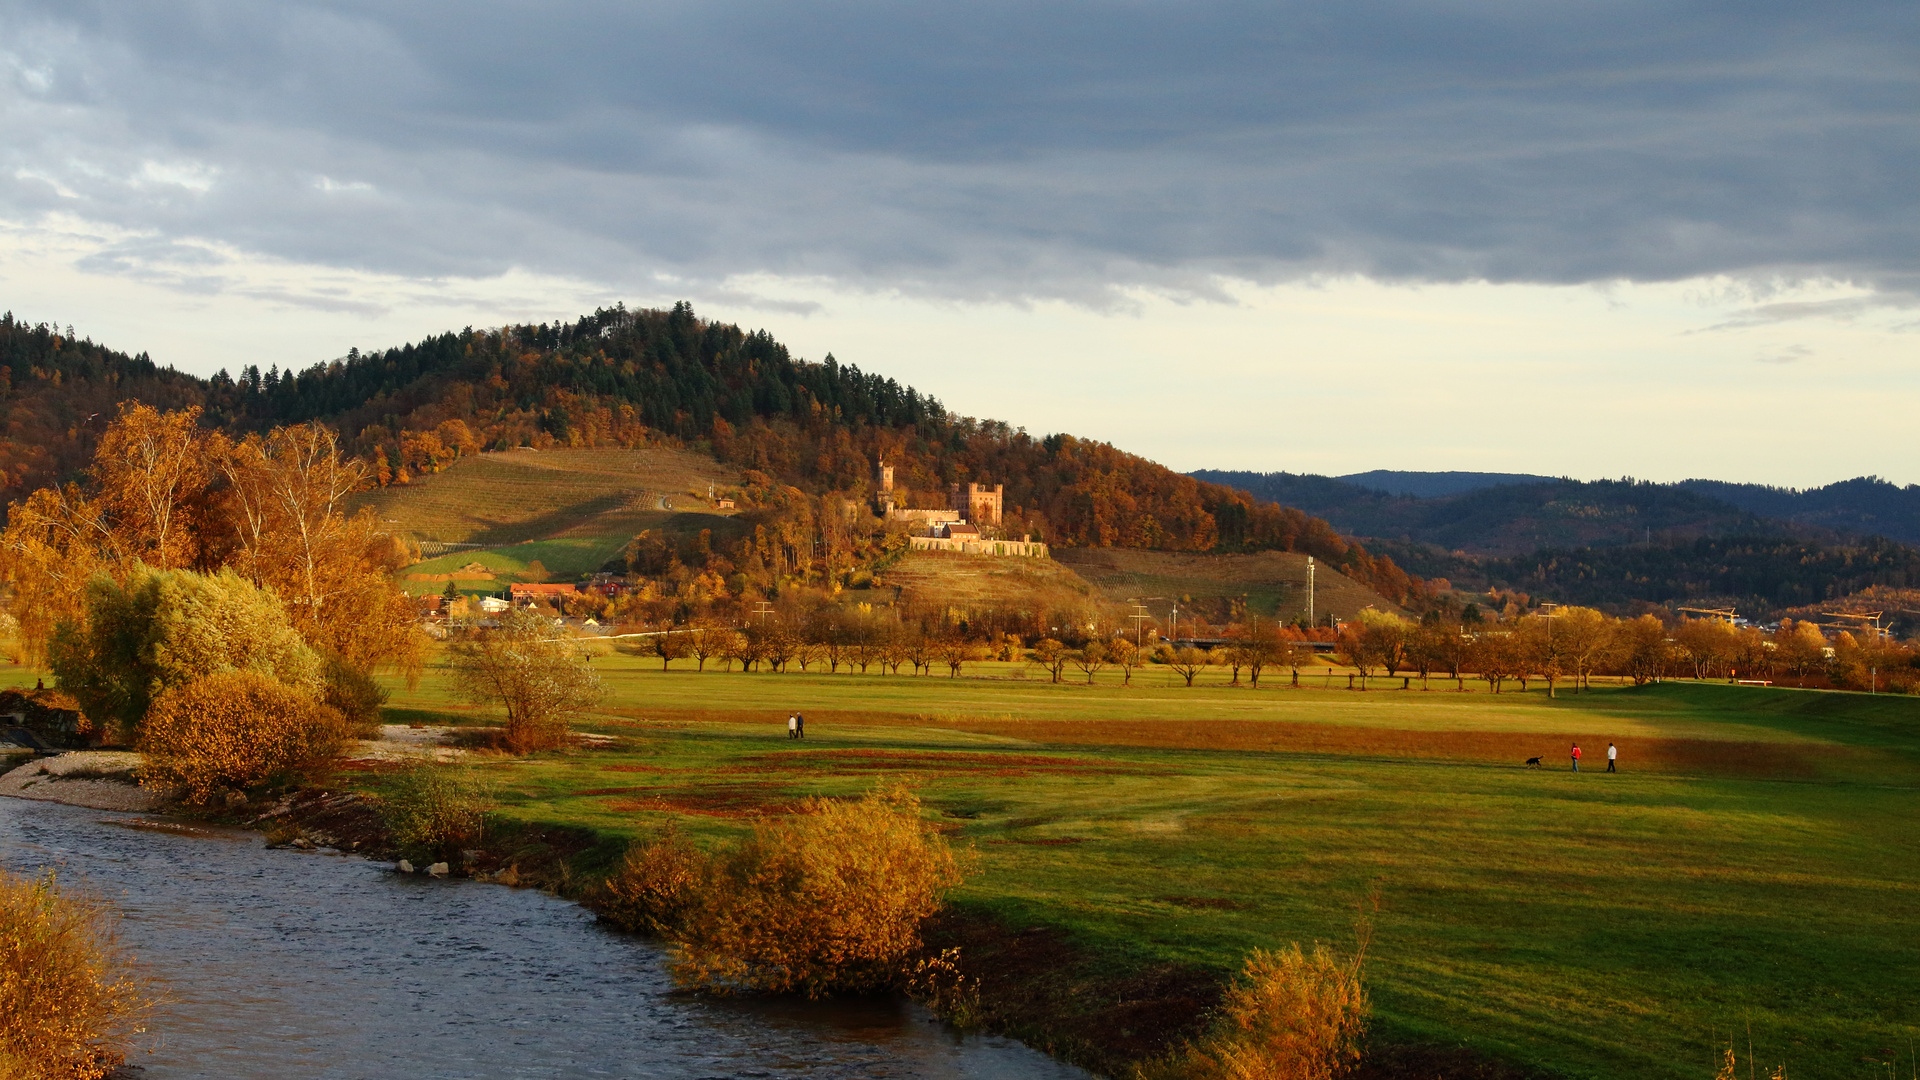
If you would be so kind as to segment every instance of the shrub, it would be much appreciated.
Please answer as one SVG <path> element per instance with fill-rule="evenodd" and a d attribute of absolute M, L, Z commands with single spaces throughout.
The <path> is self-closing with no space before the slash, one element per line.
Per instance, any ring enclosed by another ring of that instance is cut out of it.
<path fill-rule="evenodd" d="M 493 787 L 489 780 L 471 767 L 454 765 L 419 765 L 395 775 L 381 796 L 380 810 L 383 821 L 402 853 L 411 856 L 430 856 L 432 861 L 454 861 L 462 848 L 479 840 L 486 813 L 494 804 Z"/>
<path fill-rule="evenodd" d="M 0 870 L 0 1075 L 16 1080 L 98 1080 L 122 1061 L 126 1042 L 144 1029 L 139 1025 L 149 1005 L 146 987 L 131 971 L 115 945 L 108 911 L 102 905 L 60 890 L 51 876 L 33 881 Z"/>
<path fill-rule="evenodd" d="M 257 672 L 317 693 L 321 687 L 319 657 L 299 639 L 279 598 L 227 569 L 213 574 L 138 568 L 124 588 L 103 575 L 87 585 L 85 626 L 60 625 L 50 646 L 50 664 L 61 688 L 75 697 L 87 715 L 100 723 L 116 722 L 126 735 L 137 733 L 156 694 L 201 677 L 236 670 Z"/>
<path fill-rule="evenodd" d="M 691 846 L 671 823 L 656 840 L 632 844 L 619 867 L 607 883 L 603 913 L 606 918 L 625 929 L 665 938 L 675 937 L 685 925 L 709 870 L 709 858 Z"/>
<path fill-rule="evenodd" d="M 841 990 L 859 991 L 899 984 L 920 944 L 920 922 L 940 908 L 945 892 L 962 881 L 961 863 L 947 843 L 921 821 L 918 799 L 901 789 L 875 791 L 856 802 L 810 799 L 803 812 L 789 819 L 762 824 L 739 847 L 704 862 L 692 901 L 670 938 L 676 943 L 674 973 L 681 983 L 721 991 L 801 992 L 813 998 Z"/>
<path fill-rule="evenodd" d="M 163 692 L 149 711 L 141 746 L 148 759 L 139 772 L 142 784 L 177 786 L 186 802 L 199 804 L 293 778 L 334 758 L 346 732 L 340 714 L 308 694 L 254 671 L 230 671 L 205 676 Z"/>
<path fill-rule="evenodd" d="M 322 701 L 340 713 L 352 734 L 360 738 L 377 738 L 382 720 L 381 710 L 388 700 L 388 692 L 377 684 L 370 674 L 355 666 L 336 654 L 329 654 L 322 663 L 321 674 L 323 680 Z"/>
<path fill-rule="evenodd" d="M 1241 979 L 1227 991 L 1212 1031 L 1170 1058 L 1140 1070 L 1141 1077 L 1156 1080 L 1328 1080 L 1341 1075 L 1358 1061 L 1370 1004 L 1361 981 L 1361 954 L 1345 960 L 1317 942 L 1310 953 L 1293 944 L 1278 950 L 1255 949 L 1246 959 Z"/>

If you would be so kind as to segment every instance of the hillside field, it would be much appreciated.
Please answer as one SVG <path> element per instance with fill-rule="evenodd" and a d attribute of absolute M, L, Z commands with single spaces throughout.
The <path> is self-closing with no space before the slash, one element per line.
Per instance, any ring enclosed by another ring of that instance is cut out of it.
<path fill-rule="evenodd" d="M 639 836 L 675 820 L 698 839 L 732 835 L 810 795 L 851 795 L 890 778 L 913 784 L 942 828 L 978 853 L 978 872 L 954 899 L 961 911 L 1051 944 L 1049 967 L 1019 989 L 1037 1008 L 1021 1031 L 1098 1065 L 1140 1044 L 1113 1019 L 1172 1007 L 1136 998 L 1196 973 L 1221 977 L 1251 948 L 1300 941 L 1349 942 L 1355 900 L 1377 883 L 1383 901 L 1368 969 L 1381 1042 L 1451 1045 L 1564 1076 L 1677 1080 L 1712 1076 L 1716 1041 L 1750 1026 L 1762 1065 L 1786 1064 L 1789 1076 L 1872 1078 L 1919 1033 L 1920 867 L 1910 853 L 1920 807 L 1920 700 L 1687 683 L 1570 695 L 1394 690 L 1287 689 L 1285 672 L 1252 690 L 1212 671 L 1192 690 L 1148 667 L 1128 687 L 1109 669 L 1093 684 L 1054 684 L 1022 664 L 975 664 L 961 677 L 731 673 L 617 653 L 598 660 L 610 696 L 583 728 L 617 738 L 612 748 L 489 762 L 512 820 L 587 827 L 609 838 Z M 490 723 L 431 674 L 415 691 L 393 685 L 397 719 Z M 809 717 L 807 741 L 786 740 L 783 718 L 797 708 Z M 1566 753 L 1575 739 L 1588 751 L 1585 771 L 1569 772 Z M 1623 772 L 1603 772 L 1606 741 L 1621 746 Z"/>
<path fill-rule="evenodd" d="M 711 508 L 705 498 L 709 483 L 724 488 L 734 484 L 735 472 L 698 453 L 664 449 L 565 449 L 538 451 L 524 449 L 467 456 L 439 473 L 416 478 L 412 483 L 361 493 L 354 507 L 371 506 L 382 523 L 422 546 L 429 557 L 402 572 L 401 583 L 411 593 L 440 592 L 451 574 L 456 586 L 470 592 L 495 592 L 514 581 L 568 580 L 597 570 L 642 529 L 690 533 L 723 526 L 732 513 Z M 462 574 L 462 569 L 476 563 L 485 568 L 484 574 Z M 434 555 L 444 545 L 454 549 Z"/>
<path fill-rule="evenodd" d="M 1222 611 L 1233 601 L 1244 600 L 1250 612 L 1289 621 L 1307 614 L 1307 555 L 1273 551 L 1251 554 L 1206 554 L 1111 548 L 1054 549 L 1054 556 L 1096 587 L 1112 602 L 1125 603 L 1135 598 L 1160 598 L 1149 605 L 1156 614 L 1164 611 L 1168 604 L 1189 596 L 1208 608 Z M 1323 621 L 1330 614 L 1349 620 L 1366 607 L 1403 614 L 1402 609 L 1320 561 L 1315 567 L 1313 604 L 1316 621 Z M 1224 616 L 1208 610 L 1207 618 L 1219 620 Z"/>
<path fill-rule="evenodd" d="M 915 551 L 901 554 L 874 575 L 874 588 L 891 591 L 897 603 L 918 606 L 950 606 L 961 609 L 976 605 L 1024 605 L 1038 610 L 1070 611 L 1089 610 L 1102 603 L 1102 597 L 1070 568 L 1053 559 L 975 555 L 936 551 Z"/>

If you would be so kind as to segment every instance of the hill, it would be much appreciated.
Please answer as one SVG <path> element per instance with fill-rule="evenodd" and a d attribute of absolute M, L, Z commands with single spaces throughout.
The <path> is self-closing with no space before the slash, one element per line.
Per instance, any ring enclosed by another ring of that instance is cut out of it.
<path fill-rule="evenodd" d="M 903 502 L 944 503 L 949 485 L 974 481 L 1004 485 L 1009 529 L 1038 535 L 1055 546 L 1124 546 L 1195 552 L 1295 551 L 1312 554 L 1397 601 L 1418 601 L 1422 585 L 1310 515 L 1183 475 L 1114 447 L 1061 434 L 1037 438 L 1004 422 L 954 416 L 928 395 L 828 357 L 817 363 L 796 359 L 768 333 L 700 320 L 687 304 L 665 310 L 602 309 L 575 321 L 443 334 L 419 342 L 319 363 L 297 372 L 249 368 L 200 380 L 106 350 L 81 351 L 49 328 L 13 327 L 0 345 L 14 381 L 0 390 L 7 408 L 48 413 L 34 430 L 39 448 L 0 437 L 0 461 L 20 460 L 27 487 L 71 476 L 89 456 L 98 433 L 69 402 L 101 402 L 101 412 L 128 398 L 202 409 L 205 422 L 239 433 L 291 422 L 321 421 L 339 430 L 347 447 L 373 463 L 382 484 L 432 472 L 475 450 L 690 449 L 742 470 L 747 489 L 798 505 L 779 491 L 860 499 L 880 458 L 893 465 Z M 770 564 L 771 549 L 742 554 L 742 563 Z M 464 510 L 449 506 L 439 524 L 460 526 Z M 488 529 L 484 513 L 460 527 Z M 793 545 L 784 538 L 779 560 L 790 561 Z"/>
<path fill-rule="evenodd" d="M 1497 486 L 1550 482 L 1557 478 L 1533 474 L 1499 473 L 1457 471 L 1431 472 L 1385 470 L 1372 471 L 1344 475 L 1333 478 L 1345 483 L 1394 495 L 1428 498 L 1458 494 Z"/>
<path fill-rule="evenodd" d="M 1511 557 L 1546 547 L 1592 547 L 1688 541 L 1698 537 L 1790 531 L 1714 497 L 1671 485 L 1634 481 L 1538 480 L 1480 488 L 1430 497 L 1396 495 L 1321 476 L 1200 470 L 1194 476 L 1245 490 L 1256 497 L 1281 501 L 1324 519 L 1350 536 L 1413 542 L 1474 555 Z"/>
<path fill-rule="evenodd" d="M 1899 486 L 1869 475 L 1806 490 L 1705 480 L 1685 480 L 1674 486 L 1723 501 L 1760 517 L 1860 536 L 1878 535 L 1903 542 L 1920 544 L 1920 485 Z"/>

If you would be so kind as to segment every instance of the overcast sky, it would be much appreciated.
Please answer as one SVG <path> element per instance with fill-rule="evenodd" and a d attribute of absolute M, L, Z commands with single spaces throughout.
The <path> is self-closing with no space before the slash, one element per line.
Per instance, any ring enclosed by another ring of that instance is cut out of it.
<path fill-rule="evenodd" d="M 455 327 L 571 317 L 601 304 L 693 302 L 703 314 L 768 329 L 810 360 L 828 353 L 919 386 L 963 412 L 1106 439 L 1182 469 L 1475 469 L 1668 479 L 1696 476 L 1807 485 L 1868 473 L 1920 483 L 1920 3 L 1260 3 L 602 3 L 0 0 L 0 306 L 199 373 L 251 363 L 298 366 Z"/>

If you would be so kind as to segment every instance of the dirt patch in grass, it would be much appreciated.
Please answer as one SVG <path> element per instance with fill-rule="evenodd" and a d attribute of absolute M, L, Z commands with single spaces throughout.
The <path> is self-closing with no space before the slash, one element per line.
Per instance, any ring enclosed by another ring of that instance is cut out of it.
<path fill-rule="evenodd" d="M 1244 903 L 1225 898 L 1185 896 L 1161 896 L 1158 900 L 1178 906 L 1199 910 L 1243 910 L 1249 906 Z"/>
<path fill-rule="evenodd" d="M 611 800 L 603 804 L 612 810 L 624 813 L 675 812 L 715 817 L 736 818 L 796 813 L 805 805 L 803 800 L 793 798 L 777 785 L 764 783 L 750 784 L 710 784 L 691 789 L 681 788 L 632 788 L 624 791 L 641 797 Z"/>
<path fill-rule="evenodd" d="M 836 775 L 902 773 L 1004 777 L 1086 774 L 1105 775 L 1169 775 L 1169 770 L 1092 759 L 963 751 L 923 751 L 860 749 L 839 749 L 765 753 L 750 756 L 724 770 L 728 772 L 830 772 Z"/>
<path fill-rule="evenodd" d="M 947 724 L 955 730 L 1069 745 L 1099 745 L 1175 749 L 1228 750 L 1469 761 L 1523 766 L 1527 758 L 1540 756 L 1545 768 L 1568 769 L 1570 745 L 1577 742 L 1584 751 L 1583 769 L 1604 771 L 1607 742 L 1618 744 L 1621 770 L 1789 778 L 1811 777 L 1862 758 L 1867 752 L 1835 745 L 1609 735 L 1601 733 L 1542 734 L 1521 732 L 1408 730 L 1382 727 L 1247 720 L 1071 721 L 979 720 Z"/>

